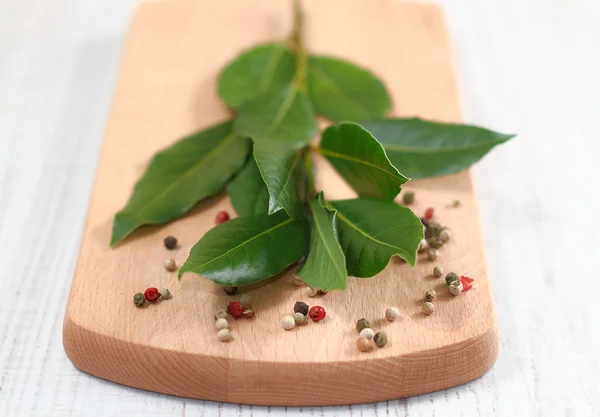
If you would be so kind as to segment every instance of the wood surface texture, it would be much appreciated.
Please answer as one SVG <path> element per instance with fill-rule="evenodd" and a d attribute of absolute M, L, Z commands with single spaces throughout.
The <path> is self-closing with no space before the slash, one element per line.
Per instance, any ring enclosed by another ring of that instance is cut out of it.
<path fill-rule="evenodd" d="M 66 355 L 62 343 L 63 318 L 78 256 L 99 156 L 121 66 L 126 36 L 131 26 L 136 0 L 0 0 L 0 282 L 3 290 L 0 305 L 0 417 L 117 417 L 142 415 L 149 417 L 309 417 L 503 417 L 510 416 L 581 417 L 598 416 L 600 393 L 597 377 L 600 372 L 600 303 L 595 302 L 597 257 L 600 252 L 600 200 L 593 181 L 600 178 L 598 104 L 600 93 L 600 3 L 592 0 L 553 1 L 543 0 L 434 0 L 446 14 L 466 121 L 506 132 L 518 133 L 518 137 L 485 157 L 475 168 L 488 263 L 499 321 L 501 343 L 497 363 L 482 377 L 467 384 L 427 394 L 369 404 L 307 407 L 266 407 L 189 399 L 131 388 L 95 377 L 74 367 Z M 386 0 L 364 0 L 376 5 Z"/>
<path fill-rule="evenodd" d="M 230 116 L 215 94 L 217 73 L 228 60 L 255 43 L 284 38 L 291 28 L 290 4 L 276 0 L 253 3 L 243 1 L 206 3 L 184 0 L 142 4 L 134 18 L 98 170 L 97 177 L 65 319 L 64 340 L 66 353 L 77 367 L 96 376 L 130 386 L 186 397 L 259 405 L 333 405 L 381 401 L 439 390 L 476 379 L 491 367 L 497 356 L 498 334 L 480 234 L 477 207 L 469 173 L 440 179 L 415 182 L 410 188 L 416 190 L 415 212 L 422 213 L 428 205 L 436 208 L 437 218 L 453 230 L 453 239 L 441 251 L 441 257 L 435 264 L 422 257 L 414 270 L 397 258 L 375 279 L 350 279 L 349 289 L 310 300 L 291 280 L 293 271 L 266 283 L 248 288 L 258 317 L 230 323 L 235 340 L 225 345 L 216 338 L 213 313 L 231 300 L 216 283 L 189 273 L 180 282 L 163 268 L 163 260 L 172 255 L 161 245 L 164 235 L 178 236 L 180 247 L 173 256 L 181 265 L 197 239 L 214 225 L 215 214 L 222 209 L 233 211 L 227 197 L 204 202 L 186 218 L 163 227 L 144 228 L 113 250 L 108 247 L 113 215 L 125 204 L 135 183 L 153 153 L 191 131 L 225 119 Z M 377 9 L 362 1 L 337 0 L 326 2 L 306 1 L 306 46 L 315 53 L 333 54 L 366 64 L 387 81 L 400 115 L 414 115 L 447 121 L 459 120 L 460 113 L 443 16 L 437 6 L 383 1 Z M 286 332 L 279 326 L 281 317 L 291 312 L 296 299 L 324 306 L 328 313 L 326 320 Z M 362 316 L 372 319 L 375 330 L 387 331 L 391 342 L 369 354 L 357 351 L 355 321 Z M 433 279 L 431 270 L 436 265 L 476 278 L 475 289 L 455 298 L 446 291 L 444 278 Z M 352 192 L 323 160 L 318 160 L 319 184 L 329 198 L 352 197 Z M 152 286 L 170 288 L 174 299 L 139 309 L 132 304 L 133 294 Z M 423 294 L 432 287 L 438 292 L 436 313 L 428 317 L 422 313 Z M 383 318 L 387 306 L 399 306 L 403 319 L 390 324 Z M 456 197 L 464 204 L 458 209 L 449 206 Z"/>

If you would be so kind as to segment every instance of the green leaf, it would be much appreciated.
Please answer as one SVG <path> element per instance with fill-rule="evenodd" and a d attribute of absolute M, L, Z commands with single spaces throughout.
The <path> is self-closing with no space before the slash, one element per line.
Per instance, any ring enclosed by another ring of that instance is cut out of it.
<path fill-rule="evenodd" d="M 402 185 L 408 181 L 389 161 L 383 148 L 375 138 L 358 124 L 350 123 L 343 123 L 329 127 L 324 131 L 320 145 L 319 152 L 326 157 L 336 170 L 361 197 L 370 197 L 386 199 L 393 199 L 400 191 Z"/>
<path fill-rule="evenodd" d="M 308 240 L 306 221 L 302 219 L 290 219 L 283 211 L 272 215 L 260 215 L 236 218 L 215 227 L 206 233 L 192 249 L 189 257 L 179 271 L 179 278 L 186 272 L 194 272 L 220 284 L 234 286 L 250 284 L 267 278 L 279 273 L 296 261 L 306 252 Z"/>
<path fill-rule="evenodd" d="M 231 177 L 242 167 L 250 149 L 250 141 L 240 137 L 232 131 L 232 122 L 225 122 L 184 138 L 178 142 L 155 155 L 145 173 L 135 186 L 134 193 L 125 207 L 114 218 L 111 242 L 112 247 L 142 225 L 166 223 L 181 216 L 192 208 L 199 201 L 219 192 Z"/>
<path fill-rule="evenodd" d="M 308 83 L 308 90 L 310 98 L 318 113 L 334 121 L 356 121 L 368 120 L 382 117 L 392 108 L 392 102 L 384 84 L 372 73 L 349 62 L 329 57 L 322 56 L 318 57 L 314 56 L 309 58 Z"/>
<path fill-rule="evenodd" d="M 219 96 L 231 107 L 236 108 L 247 101 L 272 91 L 280 90 L 290 83 L 295 73 L 295 57 L 285 45 L 280 43 L 262 45 L 244 52 L 227 65 L 220 74 L 218 85 Z"/>
<path fill-rule="evenodd" d="M 254 144 L 254 156 L 260 171 L 269 191 L 269 213 L 273 213 L 283 208 L 290 216 L 297 217 L 303 214 L 299 193 L 302 175 L 301 156 L 297 151 L 306 145 L 317 130 L 316 120 L 308 100 L 305 95 L 297 90 L 295 86 L 290 86 L 280 91 L 273 92 L 246 103 L 238 109 L 238 117 L 235 122 L 235 129 L 240 135 L 252 137 Z"/>
<path fill-rule="evenodd" d="M 323 194 L 319 193 L 316 199 L 309 203 L 311 215 L 310 224 L 310 235 L 309 252 L 305 264 L 299 272 L 300 277 L 308 284 L 316 288 L 326 290 L 345 289 L 348 275 L 346 268 L 346 260 L 337 236 L 336 223 L 336 210 L 327 208 L 323 200 Z"/>
<path fill-rule="evenodd" d="M 241 216 L 247 216 L 261 214 L 267 214 L 269 207 L 269 193 L 254 159 L 250 158 L 244 167 L 238 174 L 229 184 L 227 188 L 232 204 L 236 211 Z"/>
<path fill-rule="evenodd" d="M 384 269 L 392 256 L 397 255 L 406 260 L 409 264 L 414 266 L 419 243 L 423 237 L 423 227 L 419 218 L 409 209 L 401 206 L 392 201 L 366 198 L 359 199 L 331 201 L 326 204 L 330 207 L 337 210 L 337 223 L 340 243 L 346 257 L 346 264 L 349 275 L 357 277 L 372 277 Z"/>
<path fill-rule="evenodd" d="M 407 118 L 405 119 L 390 119 L 369 121 L 361 124 L 383 145 L 390 160 L 395 167 L 412 179 L 441 176 L 456 173 L 468 168 L 480 159 L 496 145 L 504 143 L 515 136 L 491 131 L 477 126 L 427 121 L 417 118 Z"/>

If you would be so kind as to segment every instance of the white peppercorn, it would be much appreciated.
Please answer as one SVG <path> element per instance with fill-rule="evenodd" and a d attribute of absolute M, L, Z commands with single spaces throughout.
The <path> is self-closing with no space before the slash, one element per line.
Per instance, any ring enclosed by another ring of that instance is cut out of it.
<path fill-rule="evenodd" d="M 255 312 L 253 310 L 249 309 L 244 309 L 246 310 L 243 310 L 242 314 L 244 318 L 249 319 L 253 318 L 255 316 Z"/>
<path fill-rule="evenodd" d="M 449 291 L 452 295 L 457 296 L 463 291 L 463 284 L 459 281 L 461 280 L 459 280 L 451 282 L 448 288 Z"/>
<path fill-rule="evenodd" d="M 439 254 L 437 249 L 434 249 L 432 248 L 428 250 L 427 255 L 429 261 L 433 261 L 437 260 Z"/>
<path fill-rule="evenodd" d="M 223 342 L 227 342 L 231 340 L 232 339 L 232 335 L 229 329 L 228 328 L 224 328 L 224 329 L 219 330 L 217 334 L 218 339 Z"/>
<path fill-rule="evenodd" d="M 306 286 L 306 287 L 304 290 L 305 294 L 310 297 L 314 297 L 318 294 L 319 290 L 310 286 Z"/>
<path fill-rule="evenodd" d="M 169 299 L 171 298 L 171 294 L 169 290 L 167 288 L 163 288 L 159 290 L 160 293 L 162 298 L 165 299 Z"/>
<path fill-rule="evenodd" d="M 217 320 L 223 318 L 227 318 L 228 314 L 226 309 L 220 308 L 222 309 L 218 309 L 215 313 L 215 320 Z"/>
<path fill-rule="evenodd" d="M 302 325 L 306 323 L 306 316 L 303 314 L 299 312 L 295 312 L 297 313 L 294 313 L 293 318 L 295 322 L 295 324 L 300 325 Z"/>
<path fill-rule="evenodd" d="M 359 351 L 364 352 L 368 352 L 372 350 L 373 349 L 373 345 L 369 342 L 369 340 L 363 337 L 359 337 L 357 340 L 357 347 Z"/>
<path fill-rule="evenodd" d="M 436 291 L 432 289 L 428 290 L 427 290 L 425 294 L 425 300 L 428 301 L 432 301 L 435 299 L 436 295 Z"/>
<path fill-rule="evenodd" d="M 177 268 L 177 266 L 175 260 L 171 258 L 170 258 L 166 260 L 164 264 L 164 268 L 168 271 L 171 272 L 175 271 Z"/>
<path fill-rule="evenodd" d="M 391 307 L 387 309 L 385 313 L 386 319 L 389 321 L 393 321 L 400 317 L 400 312 L 398 308 L 396 307 Z"/>
<path fill-rule="evenodd" d="M 288 316 L 284 316 L 282 320 L 281 325 L 285 330 L 290 330 L 295 327 L 296 322 L 295 321 L 294 317 L 287 315 Z"/>
<path fill-rule="evenodd" d="M 423 312 L 427 315 L 428 315 L 432 314 L 435 310 L 435 306 L 433 303 L 429 302 L 425 302 L 423 306 Z"/>
<path fill-rule="evenodd" d="M 444 243 L 448 242 L 450 240 L 451 236 L 451 234 L 449 230 L 447 229 L 442 229 L 439 235 L 439 239 Z"/>
<path fill-rule="evenodd" d="M 437 267 L 434 267 L 433 272 L 434 277 L 438 278 L 442 276 L 443 274 L 443 268 L 439 266 L 435 266 Z"/>
<path fill-rule="evenodd" d="M 215 328 L 218 330 L 228 328 L 228 322 L 226 318 L 220 318 L 215 321 Z"/>
<path fill-rule="evenodd" d="M 418 252 L 423 252 L 429 249 L 429 245 L 427 241 L 428 240 L 422 239 L 419 244 Z"/>
<path fill-rule="evenodd" d="M 243 306 L 247 307 L 251 306 L 252 300 L 251 302 L 251 297 L 247 294 L 242 294 L 240 298 L 240 304 Z"/>
<path fill-rule="evenodd" d="M 360 337 L 363 337 L 369 340 L 373 338 L 374 334 L 374 331 L 370 328 L 364 328 L 359 334 Z"/>

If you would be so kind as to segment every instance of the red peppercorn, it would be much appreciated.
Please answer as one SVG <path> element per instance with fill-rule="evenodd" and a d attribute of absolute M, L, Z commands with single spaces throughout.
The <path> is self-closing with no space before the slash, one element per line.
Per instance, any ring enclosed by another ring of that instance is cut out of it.
<path fill-rule="evenodd" d="M 426 209 L 424 217 L 428 220 L 432 219 L 434 213 L 434 209 L 431 207 L 430 207 Z"/>
<path fill-rule="evenodd" d="M 151 288 L 146 289 L 144 293 L 145 299 L 150 302 L 154 302 L 160 297 L 160 293 L 158 289 L 153 287 L 149 287 Z"/>
<path fill-rule="evenodd" d="M 243 317 L 243 310 L 244 310 L 239 301 L 230 301 L 227 309 L 228 313 L 236 319 L 239 319 Z"/>
<path fill-rule="evenodd" d="M 460 281 L 463 285 L 463 292 L 470 290 L 472 288 L 472 284 L 474 280 L 471 278 L 467 277 L 463 275 L 463 276 L 460 277 Z"/>
<path fill-rule="evenodd" d="M 324 308 L 320 306 L 314 306 L 309 310 L 308 314 L 311 319 L 316 322 L 321 320 L 325 318 L 326 314 L 326 312 Z"/>
<path fill-rule="evenodd" d="M 219 225 L 229 220 L 230 218 L 230 217 L 227 211 L 220 211 L 217 215 L 215 219 L 215 223 L 218 225 Z"/>

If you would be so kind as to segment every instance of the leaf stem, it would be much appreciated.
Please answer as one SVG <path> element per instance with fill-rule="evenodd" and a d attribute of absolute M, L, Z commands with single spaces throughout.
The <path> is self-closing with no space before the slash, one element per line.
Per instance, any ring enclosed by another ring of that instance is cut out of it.
<path fill-rule="evenodd" d="M 301 0 L 294 0 L 293 4 L 294 8 L 294 24 L 290 38 L 290 40 L 296 52 L 296 72 L 294 82 L 299 91 L 306 92 L 307 88 L 307 78 L 308 56 L 304 44 L 303 37 L 304 14 L 302 9 Z"/>

